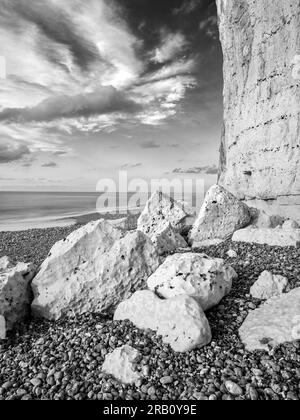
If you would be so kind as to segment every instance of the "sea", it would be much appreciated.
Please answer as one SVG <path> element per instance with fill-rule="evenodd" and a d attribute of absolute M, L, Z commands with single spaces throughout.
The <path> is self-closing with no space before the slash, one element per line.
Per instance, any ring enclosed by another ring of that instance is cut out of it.
<path fill-rule="evenodd" d="M 106 195 L 107 200 L 103 200 L 98 192 L 12 192 L 0 191 L 0 231 L 17 231 L 38 228 L 43 228 L 63 226 L 69 226 L 77 223 L 79 217 L 85 216 L 88 222 L 88 216 L 98 213 L 120 214 L 120 217 L 128 212 L 138 212 L 142 210 L 148 198 L 148 194 L 141 194 L 137 203 L 132 200 L 128 200 L 120 194 L 115 197 L 115 194 L 110 196 Z M 189 201 L 190 205 L 193 199 L 192 194 Z"/>

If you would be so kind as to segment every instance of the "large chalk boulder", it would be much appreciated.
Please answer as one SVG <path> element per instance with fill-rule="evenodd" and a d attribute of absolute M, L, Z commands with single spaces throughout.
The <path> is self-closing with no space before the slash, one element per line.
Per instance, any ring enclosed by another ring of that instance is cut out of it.
<path fill-rule="evenodd" d="M 225 240 L 231 236 L 235 231 L 248 225 L 251 220 L 251 214 L 248 207 L 237 199 L 230 193 L 218 185 L 214 185 L 209 190 L 206 195 L 198 217 L 196 220 L 190 233 L 190 242 L 195 247 L 207 243 L 207 241 Z"/>
<path fill-rule="evenodd" d="M 300 339 L 300 287 L 290 292 L 279 297 L 272 298 L 255 310 L 250 312 L 239 331 L 240 336 L 242 341 L 245 345 L 246 349 L 250 351 L 259 350 L 267 350 L 269 346 L 274 347 L 280 344 L 288 342 L 292 342 Z"/>
<path fill-rule="evenodd" d="M 11 330 L 15 324 L 22 321 L 30 315 L 30 307 L 32 300 L 32 294 L 30 284 L 35 273 L 35 269 L 31 264 L 19 263 L 14 266 L 7 257 L 0 258 L 0 314 L 5 318 L 7 330 Z"/>
<path fill-rule="evenodd" d="M 237 276 L 233 268 L 225 264 L 224 260 L 211 258 L 204 254 L 189 253 L 183 254 L 175 254 L 168 257 L 164 262 L 149 278 L 147 282 L 149 289 L 155 292 L 160 296 L 167 299 L 182 295 L 186 295 L 195 298 L 199 303 L 204 311 L 208 310 L 218 304 L 230 291 L 232 286 L 232 282 Z"/>
<path fill-rule="evenodd" d="M 283 292 L 284 293 L 288 285 L 288 279 L 280 275 L 275 275 L 268 271 L 264 271 L 259 277 L 255 284 L 251 287 L 250 292 L 251 296 L 258 299 L 265 300 L 269 299 L 276 296 L 280 296 Z"/>
<path fill-rule="evenodd" d="M 177 232 L 182 233 L 189 226 L 193 223 L 193 214 L 189 214 L 193 211 L 183 202 L 179 202 L 159 191 L 156 191 L 151 197 L 146 204 L 146 205 L 138 220 L 137 229 L 150 236 L 157 230 L 161 230 L 170 224 Z"/>
<path fill-rule="evenodd" d="M 181 248 L 187 248 L 188 246 L 186 242 L 182 236 L 172 227 L 170 223 L 167 224 L 155 226 L 151 229 L 151 233 L 148 235 L 156 247 L 160 255 L 163 255 L 173 253 L 177 250 Z"/>
<path fill-rule="evenodd" d="M 112 310 L 123 300 L 130 296 L 132 292 L 144 287 L 147 279 L 156 269 L 160 262 L 159 256 L 152 242 L 141 232 L 134 232 L 124 235 L 119 229 L 115 229 L 111 224 L 103 220 L 89 223 L 89 224 L 72 233 L 68 238 L 55 244 L 32 284 L 34 295 L 32 310 L 36 316 L 52 320 L 56 320 L 63 316 L 69 316 L 81 314 L 88 312 L 106 312 Z"/>
<path fill-rule="evenodd" d="M 207 345 L 211 340 L 211 332 L 209 324 L 205 315 L 199 303 L 194 299 L 186 295 L 179 296 L 165 300 L 158 298 L 151 290 L 137 291 L 130 299 L 121 303 L 116 310 L 114 317 L 115 320 L 129 320 L 137 327 L 141 329 L 150 329 L 156 331 L 158 335 L 161 335 L 164 342 L 168 344 L 177 352 L 184 352 Z"/>
<path fill-rule="evenodd" d="M 232 238 L 233 241 L 238 242 L 264 244 L 272 246 L 289 247 L 287 246 L 298 247 L 300 244 L 300 229 L 283 229 L 282 227 L 278 227 L 274 229 L 262 228 L 260 229 L 252 226 L 244 229 L 239 230 L 235 232 Z"/>
<path fill-rule="evenodd" d="M 141 360 L 142 356 L 140 352 L 128 345 L 124 345 L 124 346 L 116 348 L 113 352 L 106 355 L 105 360 L 102 367 L 102 371 L 112 376 L 122 383 L 125 384 L 133 384 L 142 378 L 142 374 L 136 370 L 139 361 Z"/>

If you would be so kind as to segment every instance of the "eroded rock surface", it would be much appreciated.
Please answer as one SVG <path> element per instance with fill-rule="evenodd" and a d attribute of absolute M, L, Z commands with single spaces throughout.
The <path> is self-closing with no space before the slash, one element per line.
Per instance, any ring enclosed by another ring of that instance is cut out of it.
<path fill-rule="evenodd" d="M 168 344 L 177 352 L 184 352 L 207 345 L 211 340 L 211 332 L 209 324 L 205 315 L 200 305 L 192 298 L 186 295 L 179 296 L 169 299 L 163 300 L 157 297 L 152 291 L 145 290 L 136 292 L 130 299 L 121 303 L 116 310 L 114 317 L 115 320 L 129 320 L 137 327 L 141 329 L 150 329 L 156 331 L 158 335 L 161 335 L 164 342 Z"/>
<path fill-rule="evenodd" d="M 239 331 L 240 336 L 247 350 L 251 351 L 258 350 L 267 350 L 269 346 L 273 347 L 286 342 L 292 342 L 300 339 L 300 287 L 290 292 L 279 297 L 272 298 L 255 310 L 250 312 Z"/>
<path fill-rule="evenodd" d="M 268 0 L 243 0 L 239 1 L 217 0 L 220 34 L 224 58 L 224 126 L 221 150 L 220 184 L 240 198 L 250 200 L 249 205 L 265 209 L 269 214 L 278 214 L 300 220 L 300 167 L 299 163 L 300 153 L 299 137 L 300 123 L 300 2 L 296 1 Z"/>
<path fill-rule="evenodd" d="M 255 298 L 265 300 L 269 299 L 273 297 L 280 296 L 286 289 L 288 285 L 288 279 L 280 275 L 275 275 L 268 271 L 264 271 L 259 277 L 258 279 L 251 288 L 250 291 L 251 296 Z"/>
<path fill-rule="evenodd" d="M 272 246 L 279 246 L 286 247 L 291 246 L 296 247 L 300 246 L 300 229 L 289 230 L 283 229 L 280 227 L 273 229 L 264 228 L 260 229 L 251 226 L 247 228 L 239 230 L 235 232 L 232 238 L 233 241 L 251 243 L 264 244 Z"/>
<path fill-rule="evenodd" d="M 149 289 L 155 292 L 160 296 L 168 299 L 176 296 L 187 295 L 196 299 L 200 304 L 203 310 L 205 311 L 217 305 L 230 291 L 232 286 L 232 282 L 237 276 L 232 267 L 226 265 L 224 260 L 211 258 L 204 254 L 190 253 L 185 254 L 176 254 L 168 257 L 160 267 L 149 278 L 147 282 Z"/>
<path fill-rule="evenodd" d="M 194 247 L 210 245 L 217 241 L 221 241 L 230 237 L 235 231 L 248 225 L 251 220 L 251 215 L 248 207 L 237 199 L 230 193 L 218 185 L 214 185 L 208 190 L 199 214 L 194 224 L 189 236 L 190 243 Z"/>
<path fill-rule="evenodd" d="M 105 220 L 92 222 L 72 233 L 68 238 L 55 244 L 48 257 L 42 265 L 40 271 L 32 283 L 34 298 L 32 306 L 33 313 L 37 316 L 52 320 L 56 320 L 63 316 L 69 316 L 81 314 L 88 312 L 104 312 L 112 310 L 123 300 L 127 298 L 135 291 L 144 287 L 148 278 L 156 269 L 160 262 L 159 256 L 155 247 L 147 236 L 140 231 L 125 234 L 120 230 L 115 228 Z"/>
<path fill-rule="evenodd" d="M 32 295 L 30 283 L 35 273 L 35 269 L 31 264 L 19 263 L 16 265 L 12 264 L 7 257 L 0 258 L 0 314 L 5 318 L 6 324 L 6 329 L 9 330 L 13 328 L 15 324 L 22 321 L 30 315 L 30 307 L 32 300 Z"/>
<path fill-rule="evenodd" d="M 133 384 L 137 382 L 142 376 L 142 374 L 136 370 L 137 364 L 141 358 L 141 354 L 135 349 L 128 345 L 124 345 L 124 346 L 116 348 L 113 352 L 106 355 L 102 370 L 106 373 L 111 375 L 121 382 L 125 384 Z"/>

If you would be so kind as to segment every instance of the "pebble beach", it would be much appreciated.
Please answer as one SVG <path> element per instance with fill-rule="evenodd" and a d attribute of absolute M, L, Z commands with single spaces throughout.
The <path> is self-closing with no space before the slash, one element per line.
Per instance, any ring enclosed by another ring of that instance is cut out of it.
<path fill-rule="evenodd" d="M 2 342 L 0 349 L 0 400 L 155 400 L 298 400 L 300 396 L 300 345 L 297 341 L 265 351 L 246 352 L 237 332 L 248 314 L 262 303 L 250 297 L 249 290 L 262 271 L 266 270 L 288 277 L 290 290 L 300 286 L 300 248 L 284 248 L 227 241 L 219 245 L 197 250 L 210 256 L 224 258 L 234 268 L 238 275 L 230 294 L 219 305 L 208 312 L 207 316 L 212 330 L 213 340 L 209 346 L 182 354 L 176 353 L 153 332 L 140 330 L 127 321 L 113 321 L 110 315 L 91 314 L 55 322 L 29 320 L 8 335 L 8 339 Z M 70 227 L 0 233 L 0 256 L 8 255 L 15 261 L 33 262 L 37 265 L 41 264 L 54 244 L 80 226 L 76 225 Z M 119 346 L 125 344 L 131 345 L 141 352 L 142 358 L 140 365 L 145 378 L 135 385 L 124 385 L 101 371 L 105 356 Z M 237 258 L 229 258 L 227 252 L 231 249 L 236 252 Z"/>

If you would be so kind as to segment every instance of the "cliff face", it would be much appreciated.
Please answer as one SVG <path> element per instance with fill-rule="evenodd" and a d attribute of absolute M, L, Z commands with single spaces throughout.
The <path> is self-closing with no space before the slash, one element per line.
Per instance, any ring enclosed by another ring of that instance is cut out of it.
<path fill-rule="evenodd" d="M 224 57 L 224 127 L 220 152 L 220 166 L 219 183 L 240 198 L 250 202 L 254 206 L 268 208 L 270 212 L 300 219 L 300 1 L 294 0 L 217 0 L 220 34 Z"/>

